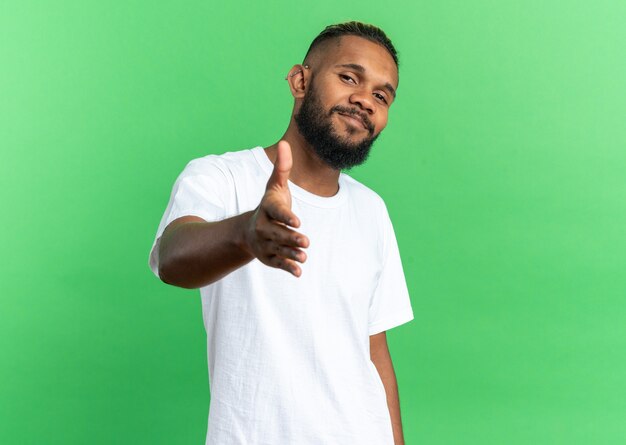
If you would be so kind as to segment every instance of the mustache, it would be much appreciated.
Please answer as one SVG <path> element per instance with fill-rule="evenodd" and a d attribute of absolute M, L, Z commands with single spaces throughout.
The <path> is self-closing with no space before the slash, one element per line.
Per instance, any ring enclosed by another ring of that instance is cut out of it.
<path fill-rule="evenodd" d="M 370 132 L 372 131 L 372 125 L 367 116 L 361 113 L 355 109 L 351 109 L 337 106 L 332 109 L 330 113 L 335 112 L 348 115 L 354 116 L 358 116 L 362 121 Z"/>

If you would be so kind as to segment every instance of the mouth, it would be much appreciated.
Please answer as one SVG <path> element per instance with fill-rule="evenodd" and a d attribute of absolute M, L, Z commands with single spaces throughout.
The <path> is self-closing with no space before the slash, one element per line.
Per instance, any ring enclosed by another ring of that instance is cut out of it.
<path fill-rule="evenodd" d="M 363 120 L 357 115 L 350 115 L 342 113 L 338 113 L 354 125 L 357 125 L 367 130 L 368 130 Z"/>

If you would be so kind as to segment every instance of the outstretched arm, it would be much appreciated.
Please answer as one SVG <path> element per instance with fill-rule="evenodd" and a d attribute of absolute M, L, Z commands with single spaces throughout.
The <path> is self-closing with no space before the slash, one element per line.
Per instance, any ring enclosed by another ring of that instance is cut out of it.
<path fill-rule="evenodd" d="M 283 269 L 299 277 L 302 269 L 295 262 L 303 263 L 306 259 L 306 255 L 302 249 L 309 246 L 308 238 L 289 227 L 299 227 L 300 222 L 298 218 L 291 210 L 291 196 L 288 186 L 288 179 L 292 164 L 291 150 L 288 142 L 281 140 L 278 145 L 277 157 L 272 174 L 267 183 L 265 193 L 257 209 L 216 222 L 208 222 L 196 216 L 183 216 L 171 222 L 163 232 L 159 245 L 159 276 L 166 283 L 185 288 L 197 288 L 205 286 L 216 281 L 255 258 L 269 266 Z"/>
<path fill-rule="evenodd" d="M 370 354 L 372 362 L 374 363 L 383 383 L 385 389 L 387 402 L 392 424 L 394 440 L 394 445 L 405 445 L 402 428 L 397 382 L 390 354 L 388 348 L 386 337 L 386 331 L 383 332 L 370 336 Z"/>

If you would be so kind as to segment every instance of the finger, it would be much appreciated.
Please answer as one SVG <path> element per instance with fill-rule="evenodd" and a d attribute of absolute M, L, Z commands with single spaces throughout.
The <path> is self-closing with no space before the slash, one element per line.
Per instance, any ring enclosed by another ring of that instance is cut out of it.
<path fill-rule="evenodd" d="M 269 265 L 286 271 L 293 274 L 294 276 L 299 277 L 302 272 L 300 267 L 292 260 L 277 256 L 269 257 Z"/>
<path fill-rule="evenodd" d="M 274 242 L 268 242 L 268 254 L 277 256 L 289 259 L 303 263 L 306 261 L 307 256 L 302 250 L 288 246 L 281 245 Z"/>
<path fill-rule="evenodd" d="M 298 217 L 287 206 L 283 204 L 275 204 L 270 201 L 264 207 L 269 218 L 287 225 L 294 227 L 300 227 L 300 221 Z"/>
<path fill-rule="evenodd" d="M 288 187 L 288 178 L 293 164 L 291 150 L 289 143 L 284 140 L 278 142 L 277 151 L 277 155 L 273 170 L 267 184 L 267 188 L 270 188 L 271 186 Z"/>
<path fill-rule="evenodd" d="M 261 237 L 269 241 L 279 245 L 283 245 L 298 248 L 307 248 L 309 245 L 309 239 L 304 235 L 296 231 L 284 226 L 276 224 L 270 224 L 260 228 L 258 232 Z"/>

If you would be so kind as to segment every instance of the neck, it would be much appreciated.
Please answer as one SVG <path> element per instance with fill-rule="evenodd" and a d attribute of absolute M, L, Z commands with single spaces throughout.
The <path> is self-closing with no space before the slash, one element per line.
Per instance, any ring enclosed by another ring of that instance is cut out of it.
<path fill-rule="evenodd" d="M 292 153 L 293 165 L 290 173 L 289 180 L 295 184 L 311 193 L 324 197 L 330 197 L 335 195 L 338 191 L 339 187 L 338 182 L 340 171 L 330 167 L 321 160 L 316 154 L 314 150 L 302 136 L 299 131 L 292 115 L 289 127 L 279 140 L 285 140 L 290 144 Z M 272 145 L 264 149 L 272 163 L 275 163 L 278 141 Z"/>

